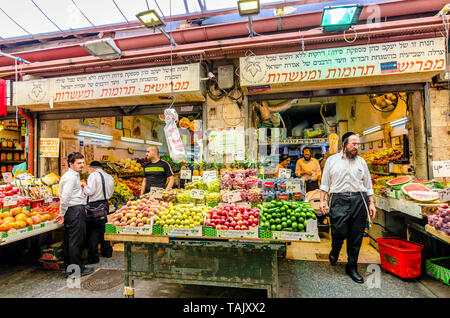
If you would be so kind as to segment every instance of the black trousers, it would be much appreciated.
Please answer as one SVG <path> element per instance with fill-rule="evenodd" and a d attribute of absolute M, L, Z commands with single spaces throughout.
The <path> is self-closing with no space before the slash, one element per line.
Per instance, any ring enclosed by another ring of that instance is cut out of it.
<path fill-rule="evenodd" d="M 82 251 L 84 244 L 85 236 L 84 232 L 85 228 L 85 220 L 86 214 L 84 205 L 79 205 L 77 206 L 69 207 L 64 216 L 64 229 L 63 252 L 63 261 L 65 266 L 70 266 L 68 265 L 74 264 L 79 266 L 81 271 L 83 271 L 84 267 L 82 264 Z"/>
<path fill-rule="evenodd" d="M 329 204 L 330 208 L 330 220 L 332 240 L 332 248 L 331 253 L 336 256 L 338 256 L 344 240 L 347 239 L 348 267 L 356 267 L 366 224 L 367 212 L 363 199 L 366 201 L 367 206 L 369 206 L 367 194 L 363 193 L 363 198 L 360 193 L 358 193 L 351 196 L 335 194 L 334 193 Z"/>
<path fill-rule="evenodd" d="M 101 255 L 108 257 L 112 254 L 112 248 L 109 241 L 105 241 L 104 239 L 106 219 L 98 221 L 86 221 L 86 233 L 87 239 L 88 257 L 88 261 L 93 262 L 99 262 L 98 249 L 98 244 L 102 245 L 101 246 Z M 105 202 L 106 201 L 96 201 L 87 203 L 92 207 L 96 207 Z"/>

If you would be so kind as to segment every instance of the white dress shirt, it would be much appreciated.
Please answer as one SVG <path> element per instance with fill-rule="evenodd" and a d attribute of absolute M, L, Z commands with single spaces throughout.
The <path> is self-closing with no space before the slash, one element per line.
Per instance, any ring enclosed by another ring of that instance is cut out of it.
<path fill-rule="evenodd" d="M 86 204 L 86 198 L 82 191 L 79 173 L 69 168 L 67 172 L 62 176 L 59 185 L 60 207 L 60 215 L 64 216 L 68 208 L 73 206 Z"/>
<path fill-rule="evenodd" d="M 349 159 L 345 158 L 343 152 L 330 156 L 326 161 L 322 175 L 320 189 L 328 193 L 359 192 L 367 192 L 368 197 L 369 196 L 374 194 L 370 173 L 365 160 L 359 156 L 353 159 Z"/>
<path fill-rule="evenodd" d="M 105 188 L 106 200 L 112 197 L 114 190 L 114 178 L 110 175 L 105 172 L 101 169 L 99 169 L 94 172 L 90 174 L 87 180 L 87 184 L 84 189 L 84 194 L 89 197 L 89 202 L 93 202 L 97 201 L 104 200 L 103 190 L 102 185 L 102 180 L 100 174 L 100 172 L 103 176 L 105 181 Z"/>

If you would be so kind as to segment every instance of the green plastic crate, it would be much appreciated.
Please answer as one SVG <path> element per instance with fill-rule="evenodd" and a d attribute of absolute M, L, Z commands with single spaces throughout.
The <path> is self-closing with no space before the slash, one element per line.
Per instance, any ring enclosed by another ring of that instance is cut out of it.
<path fill-rule="evenodd" d="M 450 259 L 450 257 L 441 257 L 443 258 L 438 258 L 426 260 L 426 270 L 427 274 L 433 277 L 438 280 L 439 280 L 448 285 L 450 285 L 449 280 L 450 282 L 450 269 L 442 266 L 440 266 L 434 263 L 436 261 Z"/>

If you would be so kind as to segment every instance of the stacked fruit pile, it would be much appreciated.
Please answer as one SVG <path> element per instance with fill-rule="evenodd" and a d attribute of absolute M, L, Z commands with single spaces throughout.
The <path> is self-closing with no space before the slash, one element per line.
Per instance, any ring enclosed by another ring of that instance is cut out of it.
<path fill-rule="evenodd" d="M 302 232 L 306 231 L 307 220 L 311 219 L 315 220 L 316 216 L 310 204 L 305 202 L 300 202 L 276 201 L 274 200 L 267 204 L 259 206 L 261 210 L 260 219 L 260 226 L 274 231 L 285 231 Z"/>
<path fill-rule="evenodd" d="M 161 212 L 165 210 L 173 204 L 153 199 L 148 199 L 144 198 L 133 201 L 128 201 L 126 205 L 122 207 L 113 214 L 111 222 L 113 226 L 121 226 L 140 227 L 151 224 L 151 218 Z"/>
<path fill-rule="evenodd" d="M 367 164 L 370 165 L 370 164 L 375 165 L 386 165 L 390 162 L 396 161 L 404 158 L 403 148 L 388 148 L 378 151 L 370 151 L 360 156 L 365 159 Z"/>
<path fill-rule="evenodd" d="M 124 184 L 130 188 L 133 193 L 134 196 L 136 196 L 140 195 L 143 178 L 141 177 L 133 177 L 129 178 L 116 178 L 116 181 L 121 183 Z"/>
<path fill-rule="evenodd" d="M 436 230 L 444 232 L 446 235 L 450 235 L 450 208 L 447 204 L 443 204 L 438 210 L 438 214 L 436 215 L 429 215 L 428 218 L 429 225 L 433 226 Z"/>
<path fill-rule="evenodd" d="M 120 203 L 128 201 L 132 196 L 133 198 L 133 191 L 126 185 L 120 182 L 115 182 L 114 187 L 114 192 L 112 196 L 109 200 L 110 203 L 114 205 Z"/>
<path fill-rule="evenodd" d="M 196 204 L 210 204 L 208 203 L 216 204 L 220 202 L 220 180 L 213 180 L 206 184 L 203 182 L 203 178 L 198 181 L 188 183 L 184 186 L 186 190 L 180 192 L 176 194 L 176 202 L 182 204 L 188 204 L 192 202 Z M 191 199 L 191 189 L 205 190 L 205 195 L 204 199 Z"/>
<path fill-rule="evenodd" d="M 224 206 L 218 206 L 207 212 L 205 226 L 210 226 L 215 229 L 232 230 L 247 230 L 251 228 L 257 227 L 259 222 L 259 208 L 250 208 L 238 207 L 231 205 Z"/>
<path fill-rule="evenodd" d="M 205 206 L 196 206 L 189 204 L 182 204 L 180 205 L 176 205 L 170 206 L 166 209 L 159 212 L 154 218 L 154 224 L 160 226 L 164 228 L 192 228 L 203 225 L 204 221 L 205 214 L 209 208 Z"/>
<path fill-rule="evenodd" d="M 120 159 L 118 163 L 119 163 L 120 167 L 120 173 L 123 174 L 131 174 L 135 173 L 138 174 L 143 172 L 143 169 L 140 163 L 139 164 L 136 160 L 132 160 L 128 158 L 129 159 Z"/>
<path fill-rule="evenodd" d="M 0 214 L 0 232 L 12 231 L 18 229 L 24 228 L 31 225 L 53 220 L 58 216 L 59 212 L 59 207 L 43 207 L 36 211 L 31 212 L 21 207 L 17 207 L 5 212 Z"/>

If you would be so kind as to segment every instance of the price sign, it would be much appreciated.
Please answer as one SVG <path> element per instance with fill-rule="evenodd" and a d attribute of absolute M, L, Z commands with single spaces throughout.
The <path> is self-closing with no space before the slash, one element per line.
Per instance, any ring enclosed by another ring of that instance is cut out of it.
<path fill-rule="evenodd" d="M 446 160 L 448 161 L 434 161 L 432 162 L 433 170 L 433 174 L 434 178 L 441 177 L 450 177 L 450 160 Z"/>
<path fill-rule="evenodd" d="M 301 181 L 302 180 L 290 180 L 286 182 L 286 192 L 289 193 L 298 193 L 302 192 Z"/>
<path fill-rule="evenodd" d="M 155 187 L 151 187 L 150 190 L 150 196 L 156 199 L 161 199 L 163 195 L 164 190 L 163 188 Z"/>
<path fill-rule="evenodd" d="M 193 199 L 204 199 L 205 195 L 205 191 L 204 190 L 192 189 L 190 191 L 190 197 Z"/>
<path fill-rule="evenodd" d="M 3 205 L 6 206 L 13 206 L 17 205 L 17 196 L 6 196 L 3 200 Z"/>
<path fill-rule="evenodd" d="M 3 179 L 5 183 L 12 183 L 13 181 L 13 177 L 11 172 L 4 172 L 3 174 L 2 172 Z"/>
<path fill-rule="evenodd" d="M 242 200 L 241 193 L 239 190 L 235 190 L 237 191 L 232 191 L 225 194 L 224 193 L 223 200 L 224 202 L 231 203 L 238 202 Z"/>
<path fill-rule="evenodd" d="M 216 180 L 217 178 L 217 172 L 214 170 L 210 171 L 204 171 L 203 176 L 203 182 L 206 184 L 213 180 Z"/>
<path fill-rule="evenodd" d="M 289 169 L 280 168 L 279 171 L 279 178 L 291 178 L 291 170 Z"/>
<path fill-rule="evenodd" d="M 438 193 L 440 202 L 450 202 L 450 188 L 445 188 L 447 189 L 441 190 Z"/>
<path fill-rule="evenodd" d="M 196 182 L 202 179 L 202 177 L 200 176 L 192 176 L 192 182 Z"/>
<path fill-rule="evenodd" d="M 53 196 L 50 194 L 46 193 L 44 196 L 44 202 L 47 203 L 52 203 L 53 201 Z"/>
<path fill-rule="evenodd" d="M 184 179 L 191 180 L 192 176 L 192 171 L 188 169 L 184 169 L 180 171 L 180 179 Z"/>

